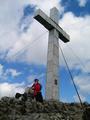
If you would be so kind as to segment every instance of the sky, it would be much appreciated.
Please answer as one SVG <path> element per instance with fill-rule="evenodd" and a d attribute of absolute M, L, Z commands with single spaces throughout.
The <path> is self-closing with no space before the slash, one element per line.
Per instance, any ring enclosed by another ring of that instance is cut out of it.
<path fill-rule="evenodd" d="M 90 103 L 90 52 L 89 54 L 90 48 L 90 39 L 89 41 L 90 35 L 90 0 L 0 0 L 0 98 L 4 96 L 10 96 L 8 97 L 14 96 L 16 92 L 18 92 L 23 93 L 25 88 L 32 85 L 34 79 L 37 78 L 39 79 L 41 84 L 42 84 L 42 89 L 43 97 L 45 97 L 46 72 L 47 55 L 48 37 L 48 31 L 39 23 L 33 18 L 34 15 L 36 10 L 40 8 L 44 12 L 49 16 L 51 7 L 52 8 L 56 6 L 59 11 L 60 15 L 59 24 L 70 36 L 70 42 L 66 43 L 63 43 L 60 39 L 59 42 L 62 49 L 68 64 L 71 72 L 73 76 L 74 81 L 76 85 L 81 98 L 84 102 L 86 101 Z M 59 70 L 59 99 L 64 102 L 78 102 L 78 98 L 73 85 L 62 55 L 60 50 L 59 55 L 59 61 L 60 65 Z"/>

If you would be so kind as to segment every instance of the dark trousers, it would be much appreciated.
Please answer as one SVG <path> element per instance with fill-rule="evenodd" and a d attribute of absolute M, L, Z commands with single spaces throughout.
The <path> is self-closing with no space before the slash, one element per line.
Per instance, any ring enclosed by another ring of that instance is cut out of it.
<path fill-rule="evenodd" d="M 39 91 L 35 97 L 36 101 L 41 102 L 43 102 L 43 99 L 41 91 L 40 93 Z"/>

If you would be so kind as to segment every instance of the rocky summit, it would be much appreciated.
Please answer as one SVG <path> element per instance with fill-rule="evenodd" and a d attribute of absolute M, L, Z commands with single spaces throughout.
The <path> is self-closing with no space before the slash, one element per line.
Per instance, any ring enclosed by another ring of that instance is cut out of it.
<path fill-rule="evenodd" d="M 79 103 L 64 103 L 57 101 L 52 101 L 54 100 L 49 101 L 45 101 L 45 99 L 43 103 L 36 102 L 36 101 L 30 98 L 29 98 L 25 101 L 21 99 L 17 99 L 13 97 L 14 98 L 8 97 L 3 97 L 2 99 L 1 97 L 0 104 L 0 120 L 90 120 L 90 105 L 87 103 L 83 103 L 84 108 L 83 110 Z"/>

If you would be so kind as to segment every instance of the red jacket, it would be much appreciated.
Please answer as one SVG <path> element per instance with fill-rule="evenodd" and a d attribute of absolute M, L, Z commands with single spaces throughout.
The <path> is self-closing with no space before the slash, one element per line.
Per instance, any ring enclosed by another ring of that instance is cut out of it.
<path fill-rule="evenodd" d="M 36 96 L 38 92 L 42 91 L 41 90 L 41 85 L 38 83 L 35 84 L 35 82 L 32 87 L 32 88 L 34 91 L 34 96 Z"/>

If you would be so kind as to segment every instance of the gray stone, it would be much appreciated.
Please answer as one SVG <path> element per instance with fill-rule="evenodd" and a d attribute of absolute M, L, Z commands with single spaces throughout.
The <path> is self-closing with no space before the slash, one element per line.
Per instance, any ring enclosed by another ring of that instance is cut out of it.
<path fill-rule="evenodd" d="M 86 105 L 83 106 L 87 109 L 84 109 L 84 112 L 80 106 L 80 104 L 76 103 L 74 104 L 64 103 L 57 101 L 52 100 L 48 101 L 43 100 L 45 101 L 42 103 L 41 103 L 34 101 L 35 100 L 29 101 L 29 100 L 25 102 L 26 101 L 16 101 L 16 100 L 14 97 L 13 100 L 14 102 L 9 103 L 8 100 L 13 99 L 8 97 L 4 97 L 4 98 L 0 100 L 0 120 L 38 120 L 36 119 L 41 120 L 89 120 L 90 116 L 90 104 Z"/>

